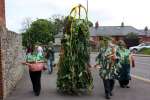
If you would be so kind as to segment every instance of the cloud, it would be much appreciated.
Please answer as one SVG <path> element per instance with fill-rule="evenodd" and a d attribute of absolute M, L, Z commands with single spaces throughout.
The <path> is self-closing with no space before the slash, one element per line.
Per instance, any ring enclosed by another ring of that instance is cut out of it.
<path fill-rule="evenodd" d="M 102 25 L 120 25 L 121 22 L 124 21 L 125 25 L 129 25 L 133 26 L 137 28 L 142 28 L 146 26 L 150 26 L 149 17 L 150 19 L 150 13 L 148 13 L 148 11 L 150 8 L 149 3 L 150 5 L 150 1 L 148 0 L 89 0 L 89 19 L 93 22 L 95 23 L 98 20 L 101 24 Z M 71 8 L 76 4 L 80 3 L 84 5 L 86 8 L 86 1 L 88 0 L 6 0 L 6 13 L 7 25 L 8 29 L 19 32 L 22 26 L 21 24 L 26 17 L 31 17 L 32 19 L 41 18 L 48 18 L 55 14 L 63 15 L 67 15 L 66 16 L 70 13 Z"/>

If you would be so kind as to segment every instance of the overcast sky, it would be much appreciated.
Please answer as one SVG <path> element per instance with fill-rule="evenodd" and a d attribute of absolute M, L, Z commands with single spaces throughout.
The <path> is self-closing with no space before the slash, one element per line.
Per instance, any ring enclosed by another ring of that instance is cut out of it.
<path fill-rule="evenodd" d="M 98 21 L 100 26 L 114 26 L 121 25 L 121 22 L 124 22 L 125 25 L 128 25 L 136 27 L 134 28 L 142 29 L 146 26 L 148 26 L 150 29 L 150 12 L 149 14 L 150 6 L 150 0 L 89 0 L 89 20 L 91 20 L 94 24 L 97 20 Z M 86 6 L 86 1 L 88 0 L 5 0 L 6 6 L 6 15 L 7 25 L 8 29 L 18 32 L 22 29 L 22 24 L 24 20 L 24 19 L 29 17 L 33 20 L 37 18 L 49 18 L 53 15 L 57 14 L 67 16 L 69 13 L 72 7 L 77 4 L 80 3 L 85 6 Z"/>

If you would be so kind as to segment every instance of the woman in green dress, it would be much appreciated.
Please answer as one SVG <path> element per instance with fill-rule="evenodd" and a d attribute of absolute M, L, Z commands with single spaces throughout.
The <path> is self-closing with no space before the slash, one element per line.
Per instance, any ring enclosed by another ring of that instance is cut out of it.
<path fill-rule="evenodd" d="M 120 70 L 120 74 L 118 79 L 120 86 L 120 87 L 125 88 L 129 88 L 128 83 L 129 85 L 129 80 L 131 80 L 130 71 L 130 66 L 134 67 L 135 65 L 134 64 L 134 60 L 132 55 L 128 49 L 127 50 L 124 42 L 125 41 L 121 41 L 121 39 L 118 43 L 119 49 L 118 49 L 120 56 L 120 62 L 121 66 L 122 66 Z"/>
<path fill-rule="evenodd" d="M 96 59 L 97 65 L 101 65 L 100 66 L 99 74 L 100 76 L 103 80 L 105 92 L 106 99 L 110 99 L 110 96 L 112 96 L 112 89 L 113 91 L 115 81 L 113 80 L 117 77 L 115 76 L 118 76 L 119 69 L 121 66 L 118 61 L 117 58 L 117 54 L 116 50 L 117 52 L 116 48 L 117 49 L 115 45 L 112 46 L 111 44 L 110 46 L 111 42 L 109 44 L 110 39 L 105 37 L 103 37 L 103 40 L 101 42 L 101 46 L 99 54 Z"/>

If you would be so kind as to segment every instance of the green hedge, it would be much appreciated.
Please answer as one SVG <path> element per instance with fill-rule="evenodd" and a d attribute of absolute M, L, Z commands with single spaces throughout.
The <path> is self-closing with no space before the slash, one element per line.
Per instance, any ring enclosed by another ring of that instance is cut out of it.
<path fill-rule="evenodd" d="M 138 53 L 143 54 L 150 55 L 150 48 L 145 48 L 141 49 Z"/>

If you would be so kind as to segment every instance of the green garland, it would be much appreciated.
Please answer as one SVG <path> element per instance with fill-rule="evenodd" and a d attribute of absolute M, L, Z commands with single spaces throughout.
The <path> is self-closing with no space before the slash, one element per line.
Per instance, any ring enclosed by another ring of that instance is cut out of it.
<path fill-rule="evenodd" d="M 77 93 L 83 90 L 87 90 L 90 92 L 92 91 L 93 85 L 93 81 L 91 73 L 89 69 L 90 56 L 89 41 L 89 30 L 87 22 L 87 20 L 79 19 L 75 19 L 69 16 L 67 19 L 66 24 L 64 31 L 64 36 L 62 40 L 63 56 L 61 56 L 59 63 L 59 67 L 57 81 L 57 87 L 61 92 L 72 93 L 70 94 Z"/>

